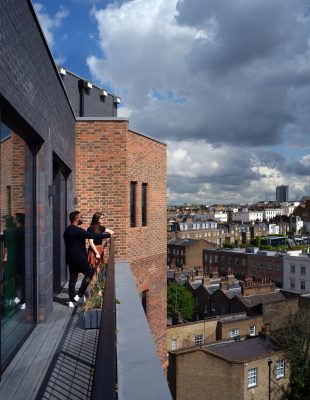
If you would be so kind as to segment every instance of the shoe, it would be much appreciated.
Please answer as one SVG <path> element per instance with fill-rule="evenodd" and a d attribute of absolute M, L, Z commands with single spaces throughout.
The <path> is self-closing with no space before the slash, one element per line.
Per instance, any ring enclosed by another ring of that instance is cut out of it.
<path fill-rule="evenodd" d="M 82 296 L 76 295 L 74 298 L 75 301 L 79 301 L 80 303 L 84 303 L 86 301 L 86 297 L 84 295 Z"/>
<path fill-rule="evenodd" d="M 73 301 L 69 301 L 68 306 L 72 308 L 73 308 L 77 305 L 77 301 L 75 300 Z"/>

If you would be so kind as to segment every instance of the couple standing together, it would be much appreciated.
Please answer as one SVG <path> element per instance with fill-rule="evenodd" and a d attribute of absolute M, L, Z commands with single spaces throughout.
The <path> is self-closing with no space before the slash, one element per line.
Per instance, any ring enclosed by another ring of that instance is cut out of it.
<path fill-rule="evenodd" d="M 96 281 L 99 271 L 99 266 L 103 259 L 103 247 L 102 243 L 103 239 L 111 238 L 114 233 L 112 230 L 108 229 L 103 226 L 103 214 L 98 212 L 93 215 L 92 221 L 87 231 L 79 226 L 83 224 L 82 217 L 80 211 L 74 211 L 69 214 L 70 224 L 66 229 L 63 236 L 64 237 L 66 253 L 66 262 L 69 268 L 70 277 L 69 284 L 69 307 L 74 307 L 79 300 L 84 300 L 84 297 L 87 287 L 91 280 Z M 79 289 L 77 294 L 75 294 L 75 287 L 79 273 L 84 274 L 84 278 Z M 89 248 L 87 253 L 86 246 L 86 239 L 89 239 Z"/>

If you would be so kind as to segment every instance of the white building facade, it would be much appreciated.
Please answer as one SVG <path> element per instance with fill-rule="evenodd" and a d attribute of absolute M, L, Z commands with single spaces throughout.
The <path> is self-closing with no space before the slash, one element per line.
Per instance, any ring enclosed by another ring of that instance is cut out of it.
<path fill-rule="evenodd" d="M 307 255 L 303 254 L 298 256 L 284 256 L 283 269 L 283 288 L 296 291 L 300 293 L 310 293 L 310 255 L 306 254 Z"/>

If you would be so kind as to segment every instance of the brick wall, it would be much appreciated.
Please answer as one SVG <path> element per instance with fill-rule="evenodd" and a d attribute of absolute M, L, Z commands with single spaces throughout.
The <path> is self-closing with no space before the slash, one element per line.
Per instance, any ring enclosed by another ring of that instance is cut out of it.
<path fill-rule="evenodd" d="M 243 400 L 268 399 L 269 370 L 267 360 L 267 356 L 261 355 L 260 358 L 246 362 L 233 361 L 212 355 L 212 347 L 208 350 L 204 350 L 197 349 L 170 353 L 169 358 L 169 385 L 174 399 L 181 400 L 203 400 L 207 398 L 214 400 L 222 400 L 226 399 L 235 400 Z M 275 352 L 270 355 L 273 362 L 271 368 L 271 398 L 274 400 L 280 400 L 283 395 L 279 388 L 279 384 L 285 387 L 288 383 L 289 371 L 287 363 L 286 365 L 285 378 L 276 379 L 275 375 L 276 371 L 276 362 L 284 358 L 282 354 Z M 248 388 L 248 370 L 251 368 L 257 368 L 257 385 L 252 388 Z"/>
<path fill-rule="evenodd" d="M 177 340 L 177 347 L 178 349 L 195 346 L 195 335 L 203 335 L 204 339 L 204 343 L 211 343 L 216 341 L 216 330 L 218 321 L 218 317 L 214 319 L 205 321 L 201 321 L 193 323 L 175 325 L 168 327 L 167 332 L 167 350 L 171 351 L 172 340 L 175 339 Z"/>
<path fill-rule="evenodd" d="M 76 208 L 82 211 L 86 228 L 89 224 L 94 211 L 101 211 L 105 214 L 106 226 L 114 230 L 116 234 L 116 259 L 120 261 L 129 261 L 139 292 L 147 290 L 147 316 L 150 326 L 162 363 L 166 361 L 166 214 L 166 146 L 152 139 L 128 130 L 128 121 L 123 119 L 100 120 L 92 121 L 82 118 L 77 121 L 76 128 L 76 185 L 78 202 Z M 130 181 L 137 182 L 136 207 L 137 227 L 130 227 Z M 142 227 L 141 214 L 141 183 L 147 183 L 147 225 Z"/>
<path fill-rule="evenodd" d="M 25 142 L 16 133 L 12 132 L 10 137 L 1 143 L 0 148 L 1 156 L 0 154 L 1 166 L 1 183 L 0 194 L 1 192 L 0 213 L 1 216 L 9 214 L 10 211 L 13 216 L 18 212 L 25 213 L 25 207 L 24 202 L 25 198 L 24 194 L 25 184 Z M 10 194 L 9 196 L 8 190 L 10 190 Z"/>
<path fill-rule="evenodd" d="M 8 196 L 7 187 L 11 185 L 12 158 L 12 137 L 10 137 L 1 143 L 0 152 L 1 167 L 0 172 L 1 185 L 0 190 L 1 195 L 0 198 L 0 216 L 8 215 L 9 211 L 9 207 L 8 205 L 9 201 Z"/>
<path fill-rule="evenodd" d="M 250 327 L 255 326 L 256 336 L 262 330 L 263 324 L 263 316 L 245 317 L 244 319 L 240 319 L 237 315 L 235 321 L 232 314 L 231 319 L 227 320 L 219 320 L 218 324 L 217 335 L 217 340 L 226 340 L 230 338 L 229 334 L 231 330 L 238 329 L 239 331 L 239 335 L 242 337 L 249 335 Z"/>

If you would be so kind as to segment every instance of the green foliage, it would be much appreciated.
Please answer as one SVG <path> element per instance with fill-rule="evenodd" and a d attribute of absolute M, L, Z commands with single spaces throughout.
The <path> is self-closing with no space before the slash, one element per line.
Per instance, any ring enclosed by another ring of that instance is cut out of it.
<path fill-rule="evenodd" d="M 256 237 L 251 240 L 251 244 L 256 247 L 260 247 L 261 243 L 261 237 L 256 236 Z"/>
<path fill-rule="evenodd" d="M 225 248 L 234 248 L 235 246 L 235 244 L 231 244 L 230 242 L 223 242 L 222 247 Z"/>
<path fill-rule="evenodd" d="M 286 358 L 290 364 L 290 384 L 283 397 L 284 400 L 310 400 L 310 310 L 302 309 L 295 314 L 291 314 L 285 321 L 282 328 L 271 332 L 271 337 L 283 351 Z"/>
<path fill-rule="evenodd" d="M 91 292 L 89 297 L 84 304 L 84 308 L 83 306 L 84 311 L 90 310 L 93 309 L 101 309 L 102 307 L 104 291 L 106 280 L 105 273 L 106 267 L 106 263 L 105 265 L 104 263 L 100 265 L 100 270 L 98 275 L 98 279 L 95 285 L 91 288 Z"/>
<path fill-rule="evenodd" d="M 192 293 L 182 286 L 175 283 L 169 283 L 167 291 L 167 314 L 170 319 L 173 315 L 175 311 L 179 311 L 183 319 L 187 320 L 191 320 L 193 316 L 194 310 L 194 301 Z"/>

